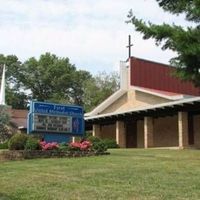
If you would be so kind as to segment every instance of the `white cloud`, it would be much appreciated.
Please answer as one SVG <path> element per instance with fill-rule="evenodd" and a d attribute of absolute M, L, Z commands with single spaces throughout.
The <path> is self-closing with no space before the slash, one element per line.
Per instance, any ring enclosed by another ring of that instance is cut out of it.
<path fill-rule="evenodd" d="M 69 57 L 72 63 L 75 63 L 77 67 L 88 70 L 94 73 L 98 71 L 105 70 L 111 71 L 118 61 L 127 59 L 127 52 L 126 47 L 128 34 L 132 34 L 134 46 L 132 55 L 148 59 L 166 63 L 174 54 L 168 51 L 162 52 L 159 47 L 155 47 L 153 40 L 144 41 L 139 33 L 135 32 L 133 26 L 125 24 L 126 16 L 131 7 L 134 13 L 140 18 L 158 23 L 165 21 L 169 23 L 175 21 L 180 24 L 183 23 L 183 18 L 178 18 L 172 17 L 168 14 L 162 11 L 154 0 L 102 0 L 100 1 L 88 0 L 9 0 L 0 0 L 0 36 L 1 40 L 0 47 L 0 53 L 9 54 L 16 54 L 20 59 L 24 60 L 34 56 L 38 57 L 41 54 L 48 51 L 54 53 L 59 56 Z"/>

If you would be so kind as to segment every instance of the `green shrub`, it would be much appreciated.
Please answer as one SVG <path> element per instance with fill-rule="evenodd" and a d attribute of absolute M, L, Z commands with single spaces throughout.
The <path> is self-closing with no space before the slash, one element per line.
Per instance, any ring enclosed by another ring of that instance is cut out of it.
<path fill-rule="evenodd" d="M 107 151 L 107 147 L 105 143 L 104 142 L 100 140 L 99 142 L 96 142 L 92 144 L 92 150 L 93 150 L 98 153 L 102 153 Z"/>
<path fill-rule="evenodd" d="M 63 142 L 64 143 L 60 143 L 58 149 L 58 150 L 62 151 L 66 151 L 70 149 L 69 145 L 68 144 Z"/>
<path fill-rule="evenodd" d="M 28 137 L 28 138 L 25 145 L 25 150 L 39 150 L 40 149 L 39 140 L 35 138 L 31 137 Z"/>
<path fill-rule="evenodd" d="M 115 140 L 113 139 L 103 139 L 103 141 L 107 147 L 108 148 L 119 148 L 119 147 Z"/>
<path fill-rule="evenodd" d="M 18 134 L 18 133 L 14 135 L 10 138 L 10 139 L 8 143 L 8 148 L 11 150 L 24 150 L 26 142 L 28 138 L 28 135 L 22 134 Z"/>
<path fill-rule="evenodd" d="M 90 131 L 86 131 L 85 133 L 85 137 L 88 138 L 88 137 L 92 136 L 92 132 Z"/>
<path fill-rule="evenodd" d="M 86 139 L 92 143 L 92 144 L 97 143 L 101 141 L 102 140 L 97 137 L 93 136 L 90 136 Z"/>
<path fill-rule="evenodd" d="M 13 135 L 14 134 L 12 128 L 10 126 L 3 124 L 0 123 L 0 143 L 3 143 L 9 140 Z"/>
<path fill-rule="evenodd" d="M 0 143 L 0 149 L 8 149 L 8 141 L 7 141 L 3 143 Z"/>

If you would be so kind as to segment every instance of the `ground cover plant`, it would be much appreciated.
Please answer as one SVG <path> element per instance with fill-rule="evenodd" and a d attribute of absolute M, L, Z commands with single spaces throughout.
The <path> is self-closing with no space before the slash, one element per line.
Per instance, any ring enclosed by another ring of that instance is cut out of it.
<path fill-rule="evenodd" d="M 0 144 L 0 149 L 8 149 L 8 141 L 5 142 L 1 143 Z"/>
<path fill-rule="evenodd" d="M 83 138 L 79 141 L 66 143 L 66 142 L 62 143 L 52 142 L 47 142 L 36 137 L 25 134 L 15 134 L 9 139 L 7 147 L 4 143 L 0 147 L 0 149 L 4 149 L 9 148 L 9 150 L 4 151 L 0 152 L 0 161 L 11 160 L 35 159 L 38 158 L 53 158 L 76 157 L 91 156 L 104 155 L 108 155 L 107 148 L 106 144 L 101 140 L 99 139 L 93 142 L 90 141 Z"/>
<path fill-rule="evenodd" d="M 20 200 L 27 199 L 60 200 L 66 199 L 68 200 L 85 199 L 89 200 L 92 199 L 143 199 L 153 200 L 158 199 L 200 199 L 200 150 L 160 150 L 150 149 L 146 150 L 142 149 L 112 149 L 109 156 L 75 158 L 49 159 L 40 159 L 17 161 L 0 162 L 0 199 Z"/>
<path fill-rule="evenodd" d="M 97 137 L 93 136 L 90 136 L 86 137 L 87 140 L 91 142 L 93 143 L 91 144 L 98 144 L 100 141 L 101 145 L 103 142 L 105 146 L 110 149 L 111 148 L 119 148 L 118 143 L 117 145 L 116 140 L 112 139 L 106 139 L 108 138 L 104 139 L 101 139 Z"/>

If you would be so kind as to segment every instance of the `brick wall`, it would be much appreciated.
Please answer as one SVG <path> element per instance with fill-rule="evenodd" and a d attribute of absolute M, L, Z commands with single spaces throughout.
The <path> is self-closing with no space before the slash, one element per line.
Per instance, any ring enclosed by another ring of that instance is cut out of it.
<path fill-rule="evenodd" d="M 111 139 L 116 139 L 116 124 L 111 124 L 113 125 L 107 125 L 101 126 L 101 138 L 104 139 L 106 138 Z"/>
<path fill-rule="evenodd" d="M 174 117 L 166 117 L 154 119 L 154 133 L 153 137 L 154 141 L 154 147 L 167 147 L 178 146 L 178 117 L 176 116 L 172 116 Z"/>
<path fill-rule="evenodd" d="M 153 119 L 153 147 L 167 147 L 178 146 L 178 116 L 175 116 L 171 117 L 165 117 L 161 118 Z M 144 121 L 142 120 L 138 120 L 137 123 L 137 147 L 140 148 L 144 148 Z M 200 140 L 200 133 L 198 136 Z M 200 115 L 199 117 L 199 123 L 200 121 Z M 200 129 L 200 124 L 199 126 L 199 131 Z"/>

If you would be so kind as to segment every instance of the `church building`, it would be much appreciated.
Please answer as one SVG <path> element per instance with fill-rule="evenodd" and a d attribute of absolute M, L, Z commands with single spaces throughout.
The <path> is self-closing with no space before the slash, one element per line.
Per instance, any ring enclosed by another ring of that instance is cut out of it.
<path fill-rule="evenodd" d="M 123 148 L 138 148 L 161 147 L 173 147 L 186 148 L 191 147 L 196 148 L 200 148 L 200 88 L 195 88 L 191 82 L 185 82 L 180 80 L 173 75 L 175 68 L 168 65 L 158 63 L 134 57 L 130 57 L 127 62 L 120 62 L 120 89 L 112 95 L 90 112 L 85 114 L 85 122 L 86 130 L 92 131 L 93 135 L 102 138 L 106 138 L 115 139 L 118 145 Z"/>

